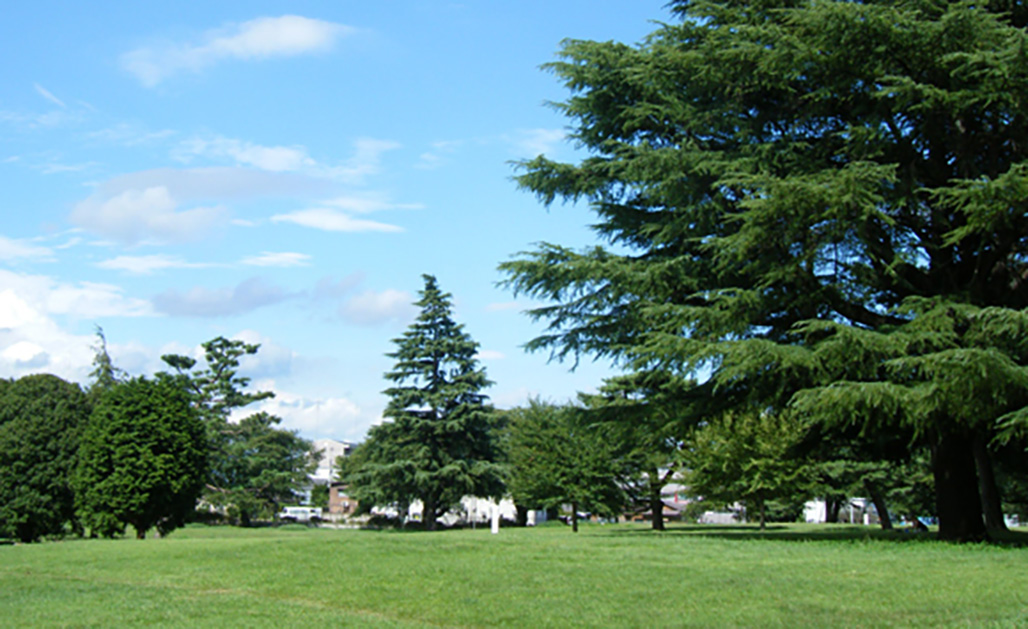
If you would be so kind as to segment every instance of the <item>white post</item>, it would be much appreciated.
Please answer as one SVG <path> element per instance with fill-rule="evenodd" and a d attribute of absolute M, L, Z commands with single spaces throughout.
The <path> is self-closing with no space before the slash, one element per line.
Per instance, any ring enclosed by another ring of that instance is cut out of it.
<path fill-rule="evenodd" d="M 498 534 L 500 526 L 500 508 L 498 504 L 494 504 L 492 508 L 491 534 Z"/>

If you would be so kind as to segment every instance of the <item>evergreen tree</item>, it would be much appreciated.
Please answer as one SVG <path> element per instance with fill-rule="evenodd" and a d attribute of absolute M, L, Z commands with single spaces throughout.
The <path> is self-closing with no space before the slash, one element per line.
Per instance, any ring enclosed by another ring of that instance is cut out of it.
<path fill-rule="evenodd" d="M 208 504 L 224 509 L 231 518 L 245 526 L 257 517 L 272 517 L 282 502 L 293 501 L 318 463 L 312 457 L 312 444 L 293 431 L 277 428 L 282 419 L 263 412 L 254 413 L 236 421 L 232 415 L 248 405 L 274 396 L 272 392 L 249 390 L 250 378 L 238 374 L 241 358 L 258 353 L 259 345 L 218 337 L 202 344 L 205 364 L 198 366 L 194 358 L 180 355 L 166 355 L 161 358 L 177 371 L 174 375 L 162 374 L 189 394 L 204 423 L 208 447 L 208 474 L 204 499 Z"/>
<path fill-rule="evenodd" d="M 1001 420 L 1014 431 L 1026 425 L 1028 382 L 1018 344 L 1003 346 L 1000 340 L 1026 316 L 1028 159 L 1028 11 L 1016 3 L 842 2 L 676 2 L 669 4 L 680 21 L 662 26 L 640 45 L 567 41 L 558 61 L 549 66 L 573 92 L 558 108 L 572 120 L 572 137 L 592 154 L 577 164 L 556 163 L 541 156 L 523 164 L 518 181 L 545 201 L 586 198 L 600 217 L 595 229 L 615 246 L 576 251 L 550 243 L 503 265 L 513 289 L 555 303 L 532 314 L 551 323 L 548 333 L 530 342 L 561 357 L 589 353 L 686 377 L 710 373 L 709 412 L 715 418 L 727 408 L 785 412 L 795 403 L 807 421 L 855 425 L 864 431 L 915 432 L 918 446 L 931 448 L 941 538 L 980 539 L 999 499 L 990 480 L 991 444 Z"/>
<path fill-rule="evenodd" d="M 391 420 L 371 429 L 368 438 L 355 455 L 360 464 L 347 467 L 345 481 L 349 483 L 351 495 L 363 504 L 395 504 L 403 506 L 416 499 L 422 501 L 424 527 L 434 531 L 437 518 L 468 495 L 499 497 L 502 488 L 489 431 L 490 407 L 481 391 L 491 384 L 475 358 L 478 345 L 451 316 L 450 294 L 439 291 L 435 277 L 423 275 L 425 285 L 415 305 L 421 309 L 416 321 L 394 342 L 397 350 L 386 355 L 396 360 L 394 368 L 384 376 L 395 385 L 383 392 L 390 398 L 383 415 Z"/>
<path fill-rule="evenodd" d="M 91 409 L 90 401 L 77 384 L 69 383 L 53 375 L 39 374 L 26 376 L 14 381 L 0 380 L 0 536 L 14 536 L 25 542 L 36 541 L 42 537 L 64 535 L 69 524 L 77 529 L 72 481 L 77 458 L 80 439 Z"/>
<path fill-rule="evenodd" d="M 123 532 L 126 525 L 132 525 L 141 540 L 153 526 L 163 535 L 183 525 L 187 516 L 193 513 L 206 475 L 206 460 L 204 427 L 187 394 L 167 379 L 152 380 L 135 378 L 116 385 L 104 393 L 91 414 L 82 439 L 74 482 L 78 507 L 84 523 L 96 534 L 112 537 Z"/>

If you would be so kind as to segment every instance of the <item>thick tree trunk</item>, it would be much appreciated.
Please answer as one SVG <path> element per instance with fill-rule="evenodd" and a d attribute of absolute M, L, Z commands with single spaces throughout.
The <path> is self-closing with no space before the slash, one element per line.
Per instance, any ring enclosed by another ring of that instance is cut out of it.
<path fill-rule="evenodd" d="M 663 518 L 663 502 L 661 498 L 661 486 L 652 484 L 651 483 L 649 500 L 652 517 L 652 530 L 661 531 L 665 530 Z"/>
<path fill-rule="evenodd" d="M 764 531 L 766 528 L 766 507 L 764 499 L 759 499 L 759 525 L 760 531 Z"/>
<path fill-rule="evenodd" d="M 838 523 L 839 514 L 844 499 L 836 496 L 826 496 L 825 501 L 825 523 Z"/>
<path fill-rule="evenodd" d="M 996 481 L 992 464 L 984 436 L 978 433 L 974 438 L 972 446 L 976 472 L 977 472 L 982 511 L 985 521 L 985 527 L 990 533 L 1007 531 L 1002 511 L 1002 499 Z"/>
<path fill-rule="evenodd" d="M 572 529 L 574 533 L 578 533 L 578 506 L 577 502 L 571 502 L 572 510 Z"/>
<path fill-rule="evenodd" d="M 892 530 L 893 526 L 890 517 L 884 495 L 877 484 L 869 479 L 865 479 L 864 484 L 874 505 L 879 517 L 881 528 L 884 530 Z"/>
<path fill-rule="evenodd" d="M 965 542 L 986 540 L 988 536 L 982 516 L 982 505 L 972 449 L 972 440 L 968 434 L 952 433 L 941 438 L 932 448 L 932 460 L 939 525 L 939 539 Z"/>

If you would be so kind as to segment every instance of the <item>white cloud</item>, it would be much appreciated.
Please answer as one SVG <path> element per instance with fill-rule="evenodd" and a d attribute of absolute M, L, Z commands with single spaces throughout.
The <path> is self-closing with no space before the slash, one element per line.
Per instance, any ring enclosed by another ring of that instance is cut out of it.
<path fill-rule="evenodd" d="M 293 252 L 263 252 L 261 255 L 248 257 L 241 260 L 241 264 L 252 266 L 273 267 L 289 267 L 308 266 L 311 256 L 305 254 Z"/>
<path fill-rule="evenodd" d="M 209 230 L 224 219 L 227 211 L 219 207 L 197 207 L 186 210 L 179 210 L 179 205 L 166 186 L 154 186 L 138 189 L 128 189 L 108 198 L 94 196 L 76 205 L 70 217 L 71 221 L 81 227 L 126 244 L 134 244 L 145 241 L 170 242 L 180 242 L 198 239 L 207 235 Z"/>
<path fill-rule="evenodd" d="M 24 240 L 12 239 L 0 235 L 0 261 L 9 262 L 19 259 L 30 259 L 40 261 L 53 260 L 53 251 L 49 248 L 36 245 Z"/>
<path fill-rule="evenodd" d="M 209 140 L 194 138 L 181 143 L 173 153 L 173 157 L 182 161 L 187 161 L 196 156 L 204 156 L 210 158 L 231 158 L 238 164 L 249 166 L 272 172 L 290 172 L 314 167 L 317 163 L 308 156 L 305 148 L 297 146 L 264 146 L 231 138 L 218 137 Z"/>
<path fill-rule="evenodd" d="M 149 303 L 124 297 L 116 287 L 85 283 L 77 285 L 62 284 L 44 276 L 23 275 L 0 269 L 0 349 L 0 377 L 17 377 L 41 371 L 46 371 L 72 381 L 85 382 L 91 367 L 93 337 L 68 333 L 57 324 L 53 316 L 70 316 L 90 319 L 99 317 L 138 316 L 152 314 Z"/>
<path fill-rule="evenodd" d="M 355 154 L 341 166 L 324 168 L 321 173 L 325 176 L 340 180 L 347 183 L 358 184 L 370 175 L 377 174 L 380 170 L 381 160 L 383 153 L 401 148 L 401 144 L 394 141 L 364 137 L 357 139 L 354 143 Z"/>
<path fill-rule="evenodd" d="M 66 108 L 66 104 L 45 88 L 38 83 L 34 83 L 35 90 L 44 98 L 52 103 L 57 105 L 62 108 Z"/>
<path fill-rule="evenodd" d="M 400 204 L 391 202 L 386 195 L 379 193 L 365 193 L 367 194 L 338 197 L 323 201 L 322 203 L 345 211 L 357 213 L 368 213 L 393 209 L 424 209 L 422 204 Z"/>
<path fill-rule="evenodd" d="M 370 231 L 385 232 L 395 232 L 404 231 L 399 227 L 394 225 L 362 219 L 355 218 L 337 210 L 326 208 L 313 208 L 284 214 L 273 215 L 270 219 L 274 222 L 288 222 L 303 226 L 326 231 L 351 232 L 366 232 Z"/>
<path fill-rule="evenodd" d="M 282 302 L 293 296 L 280 287 L 269 283 L 261 278 L 255 277 L 246 280 L 234 287 L 211 289 L 196 287 L 184 293 L 172 289 L 153 297 L 154 308 L 163 313 L 174 316 L 195 317 L 214 317 L 236 315 L 252 311 L 262 307 Z"/>
<path fill-rule="evenodd" d="M 134 146 L 152 144 L 165 140 L 175 135 L 175 131 L 168 129 L 152 131 L 137 123 L 127 123 L 123 122 L 112 126 L 85 134 L 85 138 L 95 141 L 110 143 L 126 146 Z"/>
<path fill-rule="evenodd" d="M 156 187 L 165 187 L 172 197 L 180 202 L 195 200 L 240 200 L 256 198 L 320 195 L 333 188 L 328 182 L 297 174 L 269 172 L 246 168 L 224 167 L 186 169 L 160 168 L 121 175 L 101 183 L 93 198 L 109 199 L 128 191 L 136 191 Z"/>
<path fill-rule="evenodd" d="M 351 33 L 354 29 L 340 24 L 293 15 L 277 17 L 263 17 L 206 33 L 201 43 L 183 43 L 166 45 L 161 47 L 140 48 L 121 55 L 121 65 L 147 87 L 153 87 L 170 76 L 182 71 L 197 72 L 219 61 L 230 59 L 248 60 L 292 56 L 329 50 L 340 37 Z"/>
<path fill-rule="evenodd" d="M 532 157 L 543 154 L 553 153 L 556 149 L 566 138 L 566 132 L 561 129 L 549 129 L 537 128 L 519 131 L 514 137 L 508 138 L 517 152 L 521 155 Z"/>
<path fill-rule="evenodd" d="M 356 295 L 347 301 L 340 309 L 340 315 L 348 322 L 359 325 L 375 325 L 391 321 L 396 322 L 406 322 L 414 317 L 417 311 L 413 303 L 415 299 L 410 293 L 393 289 L 389 289 L 379 292 L 369 290 Z"/>
<path fill-rule="evenodd" d="M 359 442 L 364 437 L 368 428 L 382 418 L 380 412 L 370 412 L 363 409 L 356 403 L 344 397 L 311 398 L 285 391 L 277 390 L 274 381 L 262 381 L 255 383 L 255 389 L 275 391 L 275 397 L 246 408 L 244 413 L 237 413 L 242 417 L 258 411 L 263 411 L 282 418 L 282 428 L 300 431 L 303 435 L 318 438 L 326 437 Z"/>
<path fill-rule="evenodd" d="M 270 338 L 254 330 L 243 330 L 230 337 L 234 340 L 239 340 L 245 343 L 260 345 L 257 354 L 240 356 L 240 374 L 252 379 L 271 378 L 292 374 L 293 362 L 298 355 L 292 350 L 275 342 Z"/>
<path fill-rule="evenodd" d="M 59 283 L 51 278 L 44 276 L 18 274 L 7 270 L 0 270 L 0 291 L 16 296 L 34 310 L 49 315 L 71 315 L 85 319 L 112 316 L 146 316 L 154 314 L 148 301 L 125 297 L 121 288 L 105 284 L 82 282 L 76 285 Z M 0 327 L 5 327 L 1 322 Z"/>
<path fill-rule="evenodd" d="M 199 263 L 190 263 L 174 256 L 160 255 L 147 255 L 143 256 L 120 256 L 97 263 L 97 267 L 112 270 L 119 270 L 134 274 L 146 275 L 159 270 L 175 268 L 203 268 L 211 265 Z"/>

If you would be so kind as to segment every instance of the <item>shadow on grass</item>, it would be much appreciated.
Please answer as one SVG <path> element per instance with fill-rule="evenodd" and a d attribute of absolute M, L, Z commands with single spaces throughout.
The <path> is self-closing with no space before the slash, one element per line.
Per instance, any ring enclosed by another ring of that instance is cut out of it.
<path fill-rule="evenodd" d="M 599 534 L 613 537 L 653 535 L 714 538 L 739 541 L 756 540 L 766 540 L 804 542 L 820 541 L 853 542 L 876 541 L 902 543 L 918 543 L 938 540 L 934 533 L 917 533 L 905 528 L 898 528 L 890 531 L 858 525 L 836 525 L 832 524 L 810 525 L 770 524 L 762 531 L 758 525 L 669 525 L 662 533 L 648 528 L 629 529 L 621 528 L 604 531 Z M 995 545 L 1014 547 L 1028 547 L 1028 532 L 1008 531 L 996 536 L 990 543 Z"/>

